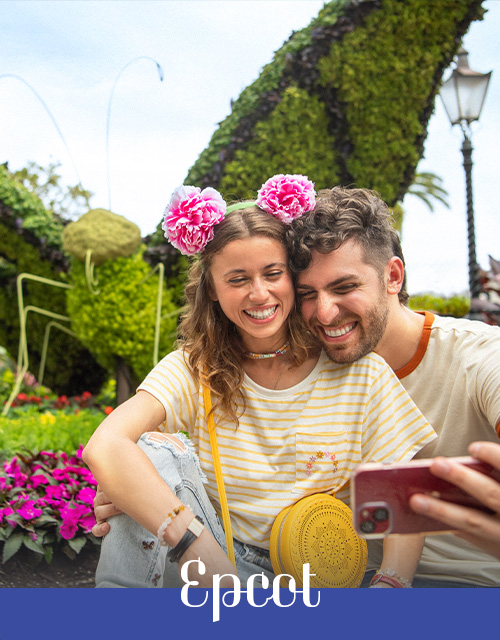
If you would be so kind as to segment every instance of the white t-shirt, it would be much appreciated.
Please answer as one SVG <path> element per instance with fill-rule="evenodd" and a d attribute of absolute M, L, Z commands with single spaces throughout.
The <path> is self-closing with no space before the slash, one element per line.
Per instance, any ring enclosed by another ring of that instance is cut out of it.
<path fill-rule="evenodd" d="M 402 369 L 396 372 L 403 385 L 438 434 L 438 438 L 420 450 L 416 457 L 421 458 L 460 456 L 468 455 L 468 445 L 475 440 L 499 441 L 500 419 L 500 328 L 487 325 L 482 322 L 436 316 L 426 311 L 424 329 L 419 347 L 413 359 Z M 500 561 L 451 534 L 428 535 L 416 577 L 463 582 L 488 586 L 500 586 Z M 381 548 L 375 556 L 376 543 L 369 543 L 371 567 L 376 568 L 381 559 Z"/>
<path fill-rule="evenodd" d="M 346 484 L 356 464 L 367 461 L 395 461 L 408 459 L 437 436 L 381 357 L 372 354 L 350 365 L 335 364 L 322 352 L 315 368 L 301 383 L 289 389 L 272 390 L 261 387 L 245 375 L 243 386 L 245 398 L 245 412 L 236 428 L 234 424 L 215 419 L 219 452 L 234 536 L 241 541 L 268 549 L 270 532 L 274 520 L 281 510 L 307 495 L 319 492 L 338 492 L 337 497 L 347 502 L 349 496 Z M 153 370 L 139 387 L 155 396 L 165 407 L 166 419 L 162 426 L 167 432 L 187 431 L 199 456 L 201 466 L 208 479 L 207 491 L 219 514 L 220 509 L 201 388 L 195 382 L 180 350 L 167 355 Z"/>

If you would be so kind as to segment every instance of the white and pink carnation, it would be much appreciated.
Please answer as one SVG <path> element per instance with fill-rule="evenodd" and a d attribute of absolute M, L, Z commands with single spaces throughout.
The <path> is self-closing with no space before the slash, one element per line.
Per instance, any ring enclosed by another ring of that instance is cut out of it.
<path fill-rule="evenodd" d="M 316 200 L 316 194 L 313 182 L 305 176 L 298 174 L 293 175 L 287 174 L 279 174 L 272 177 L 264 183 L 258 193 L 256 204 L 261 208 L 279 219 L 284 223 L 289 224 L 295 219 L 314 208 Z"/>
<path fill-rule="evenodd" d="M 193 255 L 202 250 L 213 237 L 213 227 L 223 219 L 226 211 L 226 204 L 219 192 L 212 188 L 208 187 L 202 190 L 198 187 L 183 185 L 175 190 L 164 215 L 164 219 L 161 226 L 168 241 L 184 255 Z"/>

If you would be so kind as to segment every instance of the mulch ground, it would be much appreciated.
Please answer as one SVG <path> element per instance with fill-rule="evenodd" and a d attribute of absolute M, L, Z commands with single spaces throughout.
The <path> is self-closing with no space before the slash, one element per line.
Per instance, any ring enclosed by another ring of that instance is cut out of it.
<path fill-rule="evenodd" d="M 75 559 L 71 559 L 61 552 L 55 554 L 51 564 L 46 564 L 44 560 L 36 564 L 36 554 L 23 548 L 5 564 L 0 564 L 0 588 L 95 588 L 94 578 L 99 556 L 99 547 L 89 546 L 82 550 Z"/>

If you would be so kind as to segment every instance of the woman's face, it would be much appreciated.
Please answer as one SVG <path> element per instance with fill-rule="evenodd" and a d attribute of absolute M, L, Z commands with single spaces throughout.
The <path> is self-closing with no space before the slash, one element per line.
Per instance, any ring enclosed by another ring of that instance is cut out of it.
<path fill-rule="evenodd" d="M 294 303 L 294 291 L 285 248 L 280 242 L 264 236 L 255 236 L 250 238 L 235 240 L 227 244 L 212 260 L 210 270 L 214 291 L 214 300 L 218 301 L 223 312 L 237 327 L 249 351 L 266 352 L 281 347 L 288 337 L 286 321 Z"/>

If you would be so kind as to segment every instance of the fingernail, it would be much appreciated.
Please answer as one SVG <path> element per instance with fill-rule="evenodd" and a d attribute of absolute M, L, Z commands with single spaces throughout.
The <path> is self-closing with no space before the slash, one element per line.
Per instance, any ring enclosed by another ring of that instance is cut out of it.
<path fill-rule="evenodd" d="M 433 469 L 444 475 L 448 474 L 451 470 L 451 466 L 450 464 L 446 459 L 442 458 L 438 458 L 433 461 L 432 465 Z"/>
<path fill-rule="evenodd" d="M 469 447 L 469 453 L 473 456 L 478 456 L 480 453 L 481 445 L 478 443 L 472 443 Z"/>
<path fill-rule="evenodd" d="M 424 496 L 417 494 L 411 496 L 411 505 L 412 509 L 421 512 L 427 511 L 428 505 L 428 501 Z"/>

